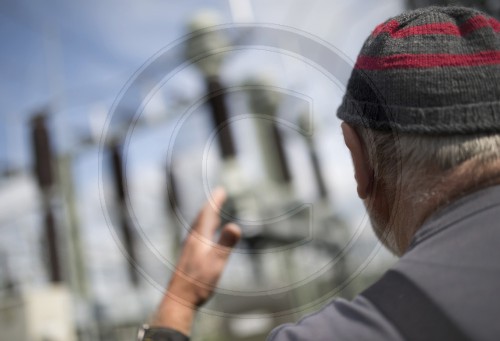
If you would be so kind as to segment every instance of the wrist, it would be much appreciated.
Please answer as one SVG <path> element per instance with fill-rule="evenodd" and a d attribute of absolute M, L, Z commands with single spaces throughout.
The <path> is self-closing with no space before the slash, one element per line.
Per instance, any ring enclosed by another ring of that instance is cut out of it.
<path fill-rule="evenodd" d="M 151 327 L 160 327 L 174 329 L 188 336 L 190 335 L 196 312 L 197 307 L 195 305 L 185 301 L 181 298 L 176 296 L 169 291 L 165 295 L 160 305 L 156 314 L 151 323 Z"/>
<path fill-rule="evenodd" d="M 195 310 L 202 305 L 203 305 L 206 300 L 208 295 L 203 283 L 199 282 L 192 278 L 187 277 L 187 275 L 180 273 L 181 274 L 176 273 L 172 279 L 167 290 L 167 296 L 170 296 L 170 298 L 189 306 L 193 306 Z"/>

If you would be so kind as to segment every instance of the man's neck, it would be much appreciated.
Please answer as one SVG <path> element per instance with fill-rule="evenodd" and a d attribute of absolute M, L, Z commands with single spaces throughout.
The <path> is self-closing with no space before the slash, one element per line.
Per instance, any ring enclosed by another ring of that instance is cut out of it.
<path fill-rule="evenodd" d="M 454 168 L 441 174 L 432 176 L 432 180 L 428 182 L 431 186 L 410 189 L 411 185 L 403 189 L 400 194 L 400 200 L 396 203 L 394 219 L 391 225 L 395 230 L 395 241 L 397 245 L 397 253 L 402 254 L 407 250 L 413 237 L 423 224 L 427 220 L 436 212 L 453 202 L 464 196 L 487 187 L 500 184 L 500 160 L 486 164 L 479 165 L 475 160 L 469 160 Z"/>

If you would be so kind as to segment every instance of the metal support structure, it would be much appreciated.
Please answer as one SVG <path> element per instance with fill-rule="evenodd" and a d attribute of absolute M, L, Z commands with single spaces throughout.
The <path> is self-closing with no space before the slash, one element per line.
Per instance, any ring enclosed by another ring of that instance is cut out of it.
<path fill-rule="evenodd" d="M 309 135 L 305 137 L 309 156 L 313 169 L 316 186 L 320 199 L 324 200 L 328 200 L 328 191 L 324 177 L 322 173 L 319 158 L 315 146 L 314 135 Z M 299 122 L 299 126 L 305 131 L 309 131 L 308 127 L 311 123 L 309 121 L 308 116 L 309 115 L 305 114 L 300 117 Z"/>
<path fill-rule="evenodd" d="M 224 159 L 233 158 L 236 154 L 236 150 L 232 131 L 231 127 L 228 123 L 229 115 L 226 103 L 225 93 L 218 77 L 213 76 L 211 77 L 206 77 L 207 89 L 209 98 L 208 99 L 208 103 L 210 107 L 212 120 L 215 129 L 220 130 L 217 132 L 217 136 L 222 158 Z"/>
<path fill-rule="evenodd" d="M 58 233 L 52 207 L 52 201 L 54 180 L 53 163 L 53 155 L 51 147 L 51 143 L 45 115 L 42 113 L 34 116 L 32 122 L 32 142 L 34 157 L 34 167 L 35 173 L 42 196 L 44 213 L 44 243 L 47 247 L 48 269 L 49 278 L 52 283 L 58 283 L 63 281 L 60 260 L 58 240 Z"/>
<path fill-rule="evenodd" d="M 177 255 L 181 249 L 182 241 L 182 228 L 177 217 L 177 212 L 175 211 L 179 208 L 180 202 L 180 198 L 179 196 L 178 185 L 172 163 L 167 168 L 166 172 L 167 184 L 167 194 L 166 192 L 167 209 L 169 213 L 171 226 L 168 231 L 171 242 L 173 253 L 175 255 Z"/>
<path fill-rule="evenodd" d="M 67 237 L 68 247 L 66 248 L 71 266 L 69 272 L 71 285 L 74 291 L 83 298 L 90 298 L 90 292 L 88 284 L 84 256 L 80 234 L 81 226 L 80 228 L 78 213 L 75 200 L 74 182 L 72 170 L 73 155 L 69 153 L 58 157 L 58 165 L 61 193 L 65 203 L 66 211 Z"/>
<path fill-rule="evenodd" d="M 118 211 L 122 235 L 122 240 L 127 254 L 130 258 L 128 265 L 128 272 L 131 283 L 136 287 L 139 283 L 139 278 L 138 273 L 134 267 L 134 263 L 137 263 L 137 256 L 134 231 L 132 230 L 128 213 L 126 201 L 127 196 L 126 187 L 124 176 L 122 157 L 122 145 L 115 143 L 110 146 L 113 175 L 117 196 L 119 208 Z"/>
<path fill-rule="evenodd" d="M 251 111 L 256 117 L 254 121 L 257 130 L 258 140 L 263 157 L 264 165 L 268 175 L 272 181 L 279 185 L 290 186 L 292 182 L 292 176 L 283 141 L 283 136 L 278 124 L 277 115 L 278 109 L 282 102 L 282 93 L 272 87 L 272 82 L 263 76 L 262 78 L 250 79 L 247 83 L 248 100 Z"/>
<path fill-rule="evenodd" d="M 316 185 L 320 198 L 325 200 L 328 199 L 328 192 L 323 175 L 321 169 L 318 156 L 316 150 L 314 146 L 314 142 L 312 138 L 309 138 L 307 141 L 309 155 L 313 168 Z"/>
<path fill-rule="evenodd" d="M 274 148 L 276 153 L 279 172 L 279 176 L 277 177 L 281 183 L 289 184 L 292 182 L 292 178 L 287 157 L 285 150 L 281 133 L 274 119 L 271 124 L 272 124 L 271 133 L 274 143 Z"/>

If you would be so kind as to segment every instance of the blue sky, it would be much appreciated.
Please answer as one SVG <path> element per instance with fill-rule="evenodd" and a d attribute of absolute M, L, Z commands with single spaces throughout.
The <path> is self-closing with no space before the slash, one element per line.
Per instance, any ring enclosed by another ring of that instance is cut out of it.
<path fill-rule="evenodd" d="M 0 39 L 3 51 L 0 55 L 0 107 L 0 133 L 4 148 L 0 148 L 0 162 L 4 164 L 9 160 L 10 167 L 18 167 L 26 163 L 28 158 L 25 133 L 20 127 L 35 110 L 47 107 L 52 111 L 59 149 L 70 143 L 67 129 L 74 130 L 76 135 L 87 133 L 88 113 L 97 103 L 109 107 L 123 86 L 138 68 L 159 50 L 184 35 L 186 23 L 194 13 L 202 8 L 214 9 L 220 13 L 221 23 L 229 23 L 239 20 L 231 8 L 231 2 L 226 0 L 192 1 L 175 2 L 154 0 L 146 1 L 119 0 L 97 1 L 53 1 L 3 0 L 0 5 Z M 250 1 L 253 22 L 280 24 L 304 30 L 330 42 L 353 58 L 367 32 L 378 22 L 390 14 L 397 14 L 402 8 L 400 0 L 370 1 L 359 0 L 346 3 L 342 1 L 258 1 Z"/>
<path fill-rule="evenodd" d="M 133 73 L 152 55 L 170 42 L 183 35 L 185 23 L 194 10 L 200 6 L 201 1 L 185 1 L 176 4 L 164 1 L 80 1 L 76 2 L 58 1 L 37 2 L 33 1 L 15 1 L 5 0 L 0 5 L 0 37 L 3 52 L 0 56 L 0 72 L 2 76 L 0 83 L 0 104 L 2 108 L 0 123 L 4 131 L 20 125 L 36 110 L 47 107 L 53 112 L 56 129 L 60 134 L 64 129 L 85 130 L 89 107 L 94 103 L 102 102 L 108 106 Z M 4 163 L 6 157 L 13 159 L 14 165 L 25 163 L 27 157 L 24 145 L 23 137 L 15 136 L 9 146 L 16 151 L 1 149 L 0 158 Z M 227 17 L 228 9 L 226 2 L 204 1 L 202 5 L 216 8 Z M 10 138 L 3 132 L 2 139 Z"/>

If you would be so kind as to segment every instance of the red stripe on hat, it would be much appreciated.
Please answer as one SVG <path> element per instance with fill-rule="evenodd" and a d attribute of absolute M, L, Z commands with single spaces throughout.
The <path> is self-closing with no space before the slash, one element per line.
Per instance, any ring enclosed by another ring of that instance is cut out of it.
<path fill-rule="evenodd" d="M 372 33 L 373 37 L 381 34 L 382 33 L 387 33 L 391 34 L 395 32 L 399 26 L 399 22 L 395 20 L 390 20 L 389 22 L 378 25 Z"/>
<path fill-rule="evenodd" d="M 500 32 L 500 22 L 497 20 L 493 18 L 490 18 L 489 21 L 489 23 L 496 33 Z"/>
<path fill-rule="evenodd" d="M 460 32 L 459 27 L 452 23 L 431 23 L 433 24 L 428 24 L 416 26 L 409 27 L 393 33 L 391 35 L 392 38 L 402 38 L 410 36 L 419 35 L 441 34 L 445 35 L 449 35 L 460 36 Z"/>
<path fill-rule="evenodd" d="M 439 34 L 443 35 L 464 36 L 476 30 L 486 27 L 491 27 L 496 33 L 500 32 L 500 23 L 495 19 L 486 17 L 482 15 L 478 15 L 471 18 L 461 25 L 458 26 L 450 22 L 444 23 L 432 23 L 404 28 L 398 31 L 399 24 L 396 20 L 392 20 L 385 24 L 380 25 L 373 31 L 372 35 L 375 36 L 379 35 L 383 33 L 388 33 L 393 38 L 402 38 L 417 35 L 434 35 Z"/>
<path fill-rule="evenodd" d="M 458 66 L 474 66 L 493 65 L 500 64 L 500 51 L 484 51 L 479 53 L 464 55 L 440 54 L 399 54 L 381 57 L 363 56 L 359 56 L 354 69 L 373 70 L 400 69 L 415 68 L 449 67 Z"/>
<path fill-rule="evenodd" d="M 500 32 L 500 23 L 495 19 L 491 18 L 487 18 L 481 15 L 476 16 L 471 18 L 459 27 L 462 35 L 466 35 L 478 29 L 486 27 L 491 27 L 496 33 Z"/>

